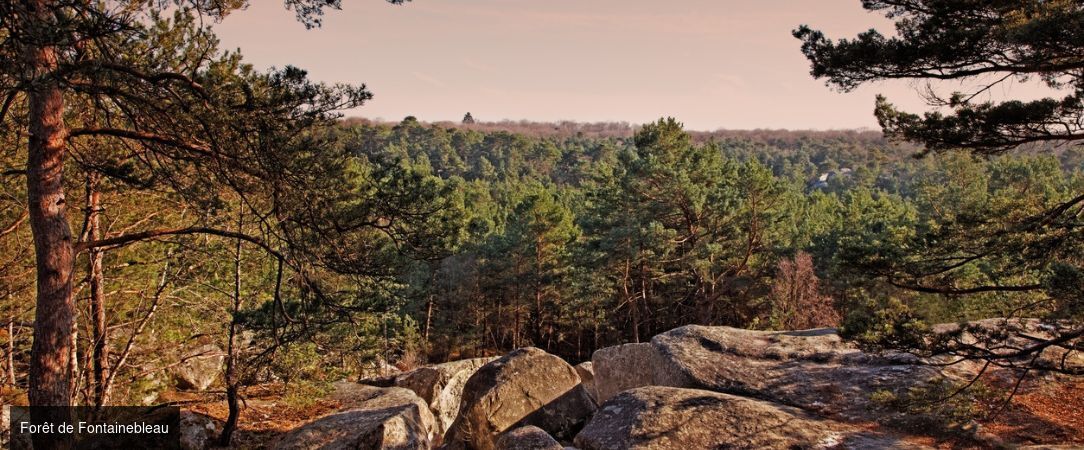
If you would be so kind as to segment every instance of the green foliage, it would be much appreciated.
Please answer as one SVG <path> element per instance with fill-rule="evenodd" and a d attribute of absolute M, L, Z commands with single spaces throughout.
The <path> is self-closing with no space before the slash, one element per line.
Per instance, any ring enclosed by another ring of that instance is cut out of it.
<path fill-rule="evenodd" d="M 867 298 L 857 306 L 852 308 L 842 324 L 840 332 L 845 337 L 854 340 L 868 350 L 877 350 L 901 348 L 918 349 L 926 347 L 925 336 L 929 326 L 904 303 L 896 298 L 873 297 L 859 294 L 859 298 Z"/>
<path fill-rule="evenodd" d="M 333 387 L 330 382 L 322 381 L 315 381 L 303 379 L 292 385 L 285 392 L 281 399 L 284 405 L 291 408 L 302 409 L 308 408 L 316 404 L 333 391 Z"/>
<path fill-rule="evenodd" d="M 1054 319 L 1078 319 L 1084 316 L 1084 272 L 1078 267 L 1061 263 L 1053 265 L 1045 282 L 1046 290 L 1056 302 Z"/>
<path fill-rule="evenodd" d="M 295 381 L 317 379 L 317 374 L 323 367 L 321 355 L 316 344 L 309 342 L 300 342 L 284 346 L 277 351 L 271 365 L 272 370 L 283 380 L 285 386 L 284 391 L 289 391 L 289 385 Z"/>
<path fill-rule="evenodd" d="M 902 392 L 896 392 L 886 389 L 876 390 L 868 396 L 875 408 L 887 415 L 885 420 L 897 426 L 927 433 L 935 433 L 949 435 L 958 435 L 962 432 L 973 429 L 975 421 L 986 419 L 984 406 L 993 404 L 1001 400 L 1001 396 L 986 384 L 980 381 L 968 386 L 942 378 L 923 385 L 910 388 Z"/>
<path fill-rule="evenodd" d="M 882 14 L 895 21 L 897 35 L 888 37 L 872 29 L 853 38 L 834 41 L 807 26 L 800 26 L 793 35 L 802 41 L 802 51 L 811 62 L 813 77 L 827 79 L 830 84 L 849 91 L 872 81 L 891 79 L 979 80 L 982 87 L 971 93 L 956 92 L 939 101 L 952 109 L 952 113 L 928 112 L 922 116 L 899 111 L 881 96 L 877 100 L 876 114 L 887 135 L 923 143 L 928 150 L 937 151 L 965 148 L 984 154 L 1001 153 L 1026 143 L 1056 140 L 1072 141 L 1080 139 L 1080 118 L 1084 111 L 1081 95 L 1082 83 L 1074 74 L 1084 65 L 1081 55 L 1084 15 L 1084 7 L 1079 2 L 1067 0 L 1049 1 L 1035 0 L 1019 1 L 953 2 L 926 0 L 902 2 L 876 0 L 862 2 L 865 8 Z M 1024 101 L 1013 100 L 1000 103 L 974 101 L 982 93 L 1010 78 L 1021 80 L 1037 78 L 1052 88 L 1071 91 L 1064 97 Z"/>

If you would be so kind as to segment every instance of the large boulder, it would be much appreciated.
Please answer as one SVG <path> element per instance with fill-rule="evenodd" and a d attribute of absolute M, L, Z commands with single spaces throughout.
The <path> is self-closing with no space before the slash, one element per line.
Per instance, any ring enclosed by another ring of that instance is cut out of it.
<path fill-rule="evenodd" d="M 10 432 L 10 405 L 0 405 L 0 448 L 9 448 Z"/>
<path fill-rule="evenodd" d="M 221 348 L 213 344 L 205 344 L 190 350 L 183 356 L 182 362 L 173 368 L 172 372 L 177 381 L 178 388 L 204 391 L 215 382 L 222 372 L 225 359 L 225 353 Z"/>
<path fill-rule="evenodd" d="M 870 405 L 870 394 L 881 390 L 904 395 L 910 388 L 941 380 L 942 374 L 937 368 L 913 364 L 918 360 L 902 356 L 880 356 L 865 353 L 843 341 L 834 329 L 824 329 L 788 332 L 755 331 L 724 327 L 686 326 L 655 336 L 649 344 L 634 344 L 599 350 L 593 356 L 599 400 L 604 401 L 620 391 L 641 386 L 667 386 L 700 389 L 751 397 L 802 408 L 828 416 L 849 420 L 866 420 L 875 405 Z"/>
<path fill-rule="evenodd" d="M 434 419 L 425 402 L 410 390 L 401 388 L 385 388 L 357 385 L 352 387 L 345 393 L 339 394 L 340 402 L 349 406 L 349 410 L 328 415 L 292 430 L 277 441 L 273 449 L 319 449 L 323 450 L 356 449 L 374 450 L 381 449 L 410 450 L 426 450 L 434 447 Z M 345 391 L 337 387 L 338 392 Z"/>
<path fill-rule="evenodd" d="M 920 450 L 929 448 L 903 441 L 897 436 L 865 431 L 862 427 L 819 418 L 800 409 L 761 400 L 703 390 L 650 386 L 623 391 L 602 405 L 588 424 L 575 438 L 575 445 L 582 450 L 622 450 L 627 449 L 650 450 L 680 449 L 687 450 L 712 450 L 725 448 L 790 449 L 800 448 L 821 449 L 877 449 Z"/>
<path fill-rule="evenodd" d="M 592 399 L 597 404 L 599 400 L 594 382 L 594 372 L 593 363 L 589 361 L 578 364 L 574 367 L 580 379 L 584 389 Z"/>
<path fill-rule="evenodd" d="M 0 426 L 0 448 L 6 449 L 19 450 L 25 449 L 29 450 L 33 450 L 33 444 L 31 440 L 31 434 L 14 432 L 10 428 L 11 422 L 30 421 L 29 409 L 25 407 L 15 407 L 11 405 L 0 405 L 0 419 L 4 420 Z"/>
<path fill-rule="evenodd" d="M 497 442 L 497 450 L 564 450 L 564 447 L 551 436 L 546 431 L 534 426 L 524 426 L 506 432 L 501 435 Z"/>
<path fill-rule="evenodd" d="M 469 378 L 463 390 L 462 400 L 458 415 L 445 438 L 445 444 L 451 449 L 495 450 L 499 435 L 511 429 L 527 425 L 537 426 L 559 439 L 569 439 L 586 421 L 596 407 L 583 388 L 575 369 L 560 358 L 536 348 L 522 348 L 483 366 Z"/>
<path fill-rule="evenodd" d="M 593 418 L 575 439 L 576 446 L 583 450 L 652 449 L 785 448 L 823 448 L 839 445 L 852 429 L 845 425 L 808 417 L 803 411 L 763 401 L 708 391 L 667 387 L 643 387 L 622 392 L 602 405 Z"/>
<path fill-rule="evenodd" d="M 691 386 L 692 382 L 664 357 L 652 343 L 632 343 L 596 350 L 592 357 L 592 368 L 594 372 L 593 384 L 597 402 L 601 404 L 621 392 L 633 388 L 647 386 L 676 386 L 680 387 Z"/>
<path fill-rule="evenodd" d="M 451 426 L 459 410 L 463 389 L 467 381 L 481 366 L 497 358 L 476 358 L 445 363 L 427 367 L 423 367 L 397 376 L 394 385 L 409 389 L 414 392 L 428 404 L 436 420 L 437 431 L 442 434 Z"/>

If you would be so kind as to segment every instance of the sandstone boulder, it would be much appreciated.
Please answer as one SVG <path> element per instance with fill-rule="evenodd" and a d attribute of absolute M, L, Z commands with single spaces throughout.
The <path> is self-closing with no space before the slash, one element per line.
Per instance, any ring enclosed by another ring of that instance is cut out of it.
<path fill-rule="evenodd" d="M 684 387 L 692 385 L 692 381 L 676 370 L 676 366 L 666 359 L 652 343 L 632 343 L 596 350 L 592 356 L 593 380 L 597 402 L 601 404 L 621 392 L 633 388 L 647 386 L 669 386 Z"/>
<path fill-rule="evenodd" d="M 681 449 L 685 450 L 746 449 L 857 449 L 929 450 L 929 447 L 903 441 L 898 436 L 866 431 L 861 427 L 821 418 L 800 409 L 761 400 L 709 391 L 657 386 L 632 389 L 621 393 L 602 405 L 588 424 L 574 440 L 580 450 L 620 450 L 631 449 L 646 450 Z"/>
<path fill-rule="evenodd" d="M 214 383 L 222 372 L 225 359 L 225 354 L 222 349 L 213 344 L 205 344 L 190 350 L 183 357 L 183 362 L 172 369 L 174 375 L 180 388 L 204 391 Z"/>
<path fill-rule="evenodd" d="M 708 391 L 667 387 L 643 387 L 622 392 L 603 404 L 589 423 L 575 439 L 576 446 L 583 450 L 648 449 L 683 449 L 687 450 L 729 448 L 826 448 L 840 445 L 852 430 L 847 425 L 811 418 L 800 410 L 763 401 Z"/>
<path fill-rule="evenodd" d="M 498 440 L 496 445 L 498 450 L 564 450 L 564 447 L 545 431 L 535 426 L 524 426 L 503 433 Z"/>
<path fill-rule="evenodd" d="M 589 361 L 578 364 L 574 367 L 585 390 L 592 400 L 598 403 L 598 398 L 596 388 L 594 384 L 594 372 L 593 363 Z"/>
<path fill-rule="evenodd" d="M 3 420 L 2 425 L 0 425 L 0 448 L 16 450 L 20 450 L 24 449 L 33 450 L 33 444 L 31 440 L 31 434 L 27 433 L 19 433 L 18 431 L 10 429 L 11 422 L 30 421 L 30 414 L 28 408 L 24 407 L 17 407 L 10 405 L 0 405 L 0 415 Z"/>
<path fill-rule="evenodd" d="M 326 416 L 292 430 L 277 441 L 273 448 L 280 449 L 316 449 L 327 450 L 350 449 L 370 449 L 421 450 L 433 448 L 434 419 L 427 405 L 410 390 L 401 388 L 384 388 L 356 385 L 347 390 L 337 386 L 339 400 L 352 409 Z"/>
<path fill-rule="evenodd" d="M 361 380 L 372 379 L 393 378 L 399 375 L 402 371 L 394 365 L 389 363 L 382 358 L 377 358 L 363 362 L 359 370 L 359 375 Z"/>
<path fill-rule="evenodd" d="M 213 444 L 218 432 L 214 420 L 207 416 L 189 411 L 183 409 L 180 413 L 180 428 L 179 432 L 180 448 L 184 450 L 202 450 L 208 448 Z"/>
<path fill-rule="evenodd" d="M 686 326 L 655 336 L 649 344 L 633 344 L 598 350 L 593 356 L 600 401 L 604 401 L 618 392 L 639 386 L 664 386 L 694 388 L 751 397 L 802 408 L 828 416 L 849 420 L 867 419 L 871 409 L 870 394 L 879 390 L 902 394 L 911 388 L 940 380 L 942 375 L 936 368 L 914 364 L 918 360 L 899 356 L 880 356 L 865 353 L 841 339 L 835 329 L 825 329 L 785 332 L 754 331 L 723 327 Z"/>
<path fill-rule="evenodd" d="M 10 405 L 0 405 L 0 448 L 8 448 L 10 437 Z"/>
<path fill-rule="evenodd" d="M 499 434 L 519 426 L 534 425 L 560 439 L 569 439 L 585 422 L 594 409 L 594 404 L 582 387 L 575 369 L 563 360 L 536 348 L 522 348 L 482 366 L 466 382 L 458 415 L 445 438 L 445 444 L 451 449 L 495 450 Z"/>
<path fill-rule="evenodd" d="M 427 403 L 436 420 L 438 434 L 443 434 L 450 427 L 458 412 L 464 386 L 466 382 L 480 367 L 497 358 L 477 358 L 451 362 L 418 369 L 396 376 L 394 385 L 411 390 Z"/>

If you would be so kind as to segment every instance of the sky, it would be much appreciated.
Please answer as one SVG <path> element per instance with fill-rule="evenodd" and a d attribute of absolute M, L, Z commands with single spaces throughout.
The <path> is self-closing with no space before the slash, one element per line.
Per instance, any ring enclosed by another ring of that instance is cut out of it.
<path fill-rule="evenodd" d="M 344 112 L 347 116 L 398 121 L 410 114 L 424 121 L 460 120 L 468 110 L 478 121 L 520 120 L 643 123 L 671 115 L 693 130 L 738 129 L 831 129 L 878 128 L 872 113 L 876 94 L 882 93 L 899 106 L 912 111 L 928 110 L 919 92 L 926 84 L 904 81 L 881 82 L 843 94 L 812 78 L 792 29 L 806 23 L 832 37 L 849 37 L 873 27 L 891 34 L 892 23 L 880 15 L 863 10 L 860 0 L 415 0 L 399 7 L 380 0 L 345 0 L 342 11 L 328 11 L 321 29 L 306 30 L 278 0 L 252 0 L 248 10 L 236 12 L 214 26 L 224 49 L 240 49 L 247 61 L 262 69 L 292 65 L 308 70 L 311 78 L 330 83 L 366 84 L 375 98 L 359 109 Z M 1033 98 L 1045 93 L 1034 84 L 1004 84 L 987 95 L 994 100 L 1010 97 Z M 933 86 L 941 92 L 974 89 L 970 84 L 951 83 Z"/>

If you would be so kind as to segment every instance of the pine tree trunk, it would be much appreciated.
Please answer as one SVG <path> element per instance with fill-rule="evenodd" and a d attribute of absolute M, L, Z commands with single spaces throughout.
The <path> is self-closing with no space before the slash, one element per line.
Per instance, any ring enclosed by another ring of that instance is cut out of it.
<path fill-rule="evenodd" d="M 545 334 L 544 326 L 543 303 L 544 296 L 542 283 L 543 271 L 542 255 L 543 245 L 541 234 L 535 240 L 534 288 L 535 312 L 534 344 L 542 348 Z M 548 351 L 551 350 L 547 344 L 544 348 Z"/>
<path fill-rule="evenodd" d="M 626 257 L 623 278 L 623 289 L 624 297 L 629 304 L 629 317 L 633 342 L 639 343 L 639 338 L 638 319 L 636 299 L 632 294 L 630 288 L 631 281 L 630 276 L 631 263 Z"/>
<path fill-rule="evenodd" d="M 28 398 L 31 406 L 69 406 L 72 402 L 71 340 L 75 308 L 72 296 L 73 248 L 71 229 L 68 222 L 63 176 L 67 132 L 64 122 L 64 98 L 60 86 L 51 76 L 58 66 L 56 49 L 49 43 L 54 40 L 51 10 L 53 6 L 48 0 L 28 0 L 23 3 L 28 34 L 25 38 L 24 58 L 32 79 L 27 87 L 29 139 L 26 172 L 28 210 L 35 250 L 37 296 L 33 337 L 29 368 Z M 65 449 L 74 445 L 69 436 L 39 433 L 33 435 L 34 448 Z M 70 411 L 65 408 L 44 410 L 34 408 L 31 412 L 33 422 L 70 422 Z"/>
<path fill-rule="evenodd" d="M 9 311 L 7 326 L 8 338 L 6 359 L 7 367 L 6 374 L 10 385 L 14 387 L 17 383 L 14 359 L 15 348 L 14 319 L 14 313 Z"/>
<path fill-rule="evenodd" d="M 29 142 L 26 180 L 29 212 L 36 256 L 37 294 L 34 335 L 30 361 L 29 403 L 34 406 L 71 405 L 71 335 L 75 308 L 72 297 L 73 246 L 71 230 L 68 222 L 63 176 L 67 132 L 63 119 L 65 104 L 60 86 L 47 76 L 58 66 L 56 51 L 45 39 L 30 39 L 25 58 L 35 77 L 28 90 L 29 116 Z M 48 29 L 50 4 L 45 0 L 27 1 L 29 28 Z"/>
<path fill-rule="evenodd" d="M 70 344 L 69 373 L 71 374 L 70 395 L 73 405 L 79 401 L 79 392 L 82 385 L 82 375 L 86 373 L 86 370 L 81 370 L 79 360 L 79 321 L 73 320 L 69 336 Z M 87 397 L 84 394 L 84 399 Z"/>
<path fill-rule="evenodd" d="M 89 281 L 93 348 L 92 353 L 94 406 L 99 407 L 103 406 L 108 402 L 106 385 L 108 384 L 109 356 L 109 345 L 105 312 L 103 261 L 105 253 L 99 249 L 90 249 L 88 255 L 88 277 Z M 93 175 L 88 179 L 87 188 L 87 235 L 89 240 L 97 240 L 101 238 L 100 221 L 101 202 L 98 186 L 99 179 L 98 175 Z"/>
<path fill-rule="evenodd" d="M 227 345 L 227 365 L 225 374 L 228 415 L 218 442 L 219 446 L 229 447 L 231 442 L 232 434 L 235 430 L 239 417 L 239 383 L 237 373 L 236 336 L 239 323 L 239 314 L 242 304 L 240 289 L 241 277 L 241 259 L 242 241 L 238 238 L 235 249 L 235 260 L 233 305 Z M 238 221 L 238 233 L 243 232 L 243 210 Z"/>
<path fill-rule="evenodd" d="M 429 350 L 431 329 L 433 313 L 434 301 L 434 297 L 431 293 L 428 297 L 426 309 L 426 317 L 424 335 L 424 340 L 425 346 L 427 353 Z"/>

